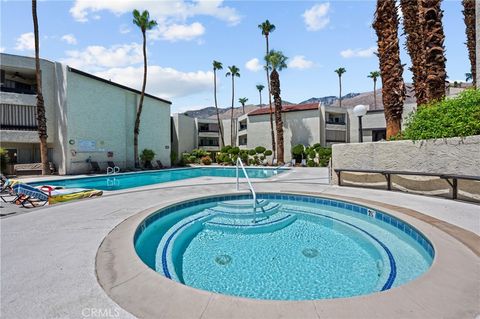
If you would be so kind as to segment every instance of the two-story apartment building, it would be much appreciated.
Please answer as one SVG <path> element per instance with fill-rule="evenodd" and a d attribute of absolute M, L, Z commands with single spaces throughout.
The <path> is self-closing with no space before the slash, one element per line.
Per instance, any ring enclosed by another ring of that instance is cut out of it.
<path fill-rule="evenodd" d="M 60 63 L 41 59 L 40 63 L 47 122 L 48 146 L 49 160 L 55 164 L 60 174 L 84 173 L 91 170 L 89 161 L 98 161 L 101 167 L 106 167 L 108 161 L 112 161 L 122 168 L 134 166 L 133 149 L 133 131 L 140 92 L 136 90 L 95 76 Z M 36 113 L 36 100 L 35 65 L 34 58 L 7 54 L 0 54 L 1 81 L 0 92 L 0 146 L 8 150 L 11 163 L 34 163 L 40 161 Z M 146 148 L 153 150 L 164 165 L 170 165 L 170 102 L 146 93 L 142 113 L 139 140 L 139 152 Z"/>

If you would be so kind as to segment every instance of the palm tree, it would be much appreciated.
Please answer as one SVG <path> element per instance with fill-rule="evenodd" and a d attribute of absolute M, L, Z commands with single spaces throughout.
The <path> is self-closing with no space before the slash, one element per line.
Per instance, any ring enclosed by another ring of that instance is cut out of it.
<path fill-rule="evenodd" d="M 214 60 L 213 62 L 214 82 L 214 98 L 216 113 L 219 130 L 221 141 L 221 146 L 225 146 L 224 137 L 223 131 L 219 115 L 218 107 L 217 103 L 216 84 L 216 71 L 219 70 L 223 69 L 222 63 Z"/>
<path fill-rule="evenodd" d="M 341 81 L 342 75 L 343 74 L 346 72 L 346 69 L 342 67 L 341 67 L 333 71 L 338 74 L 339 80 L 339 103 L 340 109 L 342 106 L 342 85 Z"/>
<path fill-rule="evenodd" d="M 260 103 L 260 107 L 262 107 L 262 90 L 264 89 L 264 85 L 260 84 L 259 84 L 257 85 L 256 86 L 256 87 L 259 92 Z"/>
<path fill-rule="evenodd" d="M 279 164 L 284 164 L 284 141 L 283 132 L 282 109 L 282 105 L 279 74 L 278 71 L 280 71 L 287 67 L 286 62 L 288 58 L 280 51 L 271 50 L 265 58 L 268 64 L 272 69 L 270 76 L 271 89 L 271 93 L 274 99 L 275 109 L 275 118 L 277 138 L 277 160 Z"/>
<path fill-rule="evenodd" d="M 400 55 L 398 35 L 398 14 L 396 4 L 396 0 L 377 0 L 377 4 L 373 26 L 377 35 L 378 53 L 382 83 L 382 97 L 387 127 L 387 139 L 398 134 L 401 129 L 401 122 L 402 118 L 403 104 L 405 97 L 405 86 L 402 75 L 403 73 L 403 67 L 400 60 Z"/>
<path fill-rule="evenodd" d="M 465 81 L 468 82 L 472 80 L 473 80 L 473 77 L 472 73 L 468 72 L 469 73 L 465 73 Z"/>
<path fill-rule="evenodd" d="M 265 69 L 267 77 L 267 85 L 269 101 L 270 115 L 271 136 L 272 142 L 273 158 L 277 157 L 276 156 L 276 148 L 274 128 L 273 121 L 273 115 L 271 95 L 270 72 L 269 61 L 266 61 L 266 65 L 264 69 Z M 263 36 L 265 36 L 266 42 L 266 55 L 270 54 L 269 53 L 269 37 L 270 33 L 276 29 L 275 25 L 271 24 L 268 19 L 266 21 L 258 25 L 258 27 L 261 31 Z"/>
<path fill-rule="evenodd" d="M 369 75 L 368 74 L 368 78 L 372 78 L 373 79 L 374 87 L 374 91 L 373 89 L 374 95 L 374 108 L 375 110 L 377 105 L 376 100 L 376 85 L 377 79 L 380 75 L 380 72 L 378 71 L 371 71 Z"/>
<path fill-rule="evenodd" d="M 133 23 L 139 27 L 142 33 L 143 41 L 144 72 L 143 77 L 143 81 L 141 93 L 139 103 L 137 110 L 135 123 L 134 130 L 134 159 L 135 167 L 139 167 L 138 144 L 138 137 L 140 130 L 140 120 L 142 111 L 146 85 L 147 77 L 147 67 L 146 44 L 146 31 L 151 29 L 157 25 L 157 22 L 154 20 L 150 20 L 149 12 L 145 9 L 141 14 L 136 8 L 133 12 Z"/>
<path fill-rule="evenodd" d="M 240 102 L 242 106 L 243 114 L 245 114 L 245 108 L 244 110 L 245 104 L 248 100 L 248 98 L 242 97 L 244 98 L 239 98 L 239 104 Z"/>
<path fill-rule="evenodd" d="M 41 69 L 40 67 L 39 48 L 39 32 L 38 27 L 37 4 L 37 0 L 32 0 L 32 13 L 34 29 L 35 60 L 36 72 L 36 80 L 37 102 L 36 108 L 37 114 L 37 121 L 38 131 L 40 143 L 40 155 L 42 166 L 42 175 L 45 175 L 49 173 L 48 157 L 47 138 L 48 138 L 47 131 L 46 115 L 43 95 L 42 92 Z"/>
<path fill-rule="evenodd" d="M 440 6 L 441 2 L 440 0 L 419 0 L 421 5 L 420 9 L 422 26 L 424 34 L 425 44 L 425 55 L 426 53 L 425 67 L 427 71 L 426 84 L 427 97 L 428 101 L 444 99 L 446 87 L 446 78 L 445 63 L 446 59 L 444 53 L 444 41 L 445 37 L 443 29 L 442 20 L 443 13 Z"/>
<path fill-rule="evenodd" d="M 473 82 L 473 86 L 476 87 L 476 32 L 475 24 L 476 22 L 475 4 L 475 0 L 462 0 L 464 8 L 463 12 L 464 16 L 464 20 L 466 27 L 467 42 L 466 43 L 468 50 L 471 67 L 471 74 Z"/>
<path fill-rule="evenodd" d="M 235 90 L 234 89 L 235 83 L 234 81 L 235 77 L 240 77 L 240 73 L 238 72 L 241 70 L 234 65 L 228 67 L 229 71 L 229 72 L 226 73 L 226 77 L 231 76 L 232 80 L 232 95 L 231 114 L 231 146 L 235 145 L 233 130 L 233 120 L 234 102 L 234 94 Z"/>
<path fill-rule="evenodd" d="M 401 7 L 403 15 L 403 19 L 404 31 L 406 35 L 406 48 L 410 56 L 412 64 L 411 70 L 413 74 L 413 84 L 417 105 L 422 105 L 427 103 L 426 80 L 426 61 L 423 25 L 423 17 L 420 13 L 418 0 L 401 0 Z"/>

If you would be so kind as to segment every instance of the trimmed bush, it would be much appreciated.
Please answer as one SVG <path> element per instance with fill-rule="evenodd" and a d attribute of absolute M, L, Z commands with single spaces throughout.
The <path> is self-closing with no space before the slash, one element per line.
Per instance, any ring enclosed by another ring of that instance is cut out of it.
<path fill-rule="evenodd" d="M 201 158 L 201 163 L 204 165 L 211 165 L 212 161 L 210 157 L 211 156 L 205 156 Z"/>
<path fill-rule="evenodd" d="M 473 135 L 480 135 L 480 89 L 470 89 L 464 91 L 454 98 L 447 98 L 441 101 L 435 102 L 425 105 L 419 107 L 417 112 L 410 114 L 406 121 L 406 127 L 402 133 L 393 139 L 409 139 L 414 140 L 444 138 L 455 137 L 463 137 Z"/>
<path fill-rule="evenodd" d="M 248 151 L 248 153 L 251 157 L 252 156 L 256 155 L 256 151 L 253 149 L 252 149 Z"/>
<path fill-rule="evenodd" d="M 229 145 L 225 146 L 221 148 L 221 153 L 228 153 L 229 151 L 232 147 Z"/>
<path fill-rule="evenodd" d="M 255 152 L 258 154 L 261 154 L 265 152 L 266 150 L 266 148 L 262 146 L 259 146 L 255 148 Z"/>
<path fill-rule="evenodd" d="M 309 167 L 313 167 L 317 166 L 314 160 L 308 160 L 307 162 L 307 166 Z"/>
<path fill-rule="evenodd" d="M 273 154 L 272 150 L 266 150 L 264 154 L 266 155 L 264 156 L 271 156 Z"/>

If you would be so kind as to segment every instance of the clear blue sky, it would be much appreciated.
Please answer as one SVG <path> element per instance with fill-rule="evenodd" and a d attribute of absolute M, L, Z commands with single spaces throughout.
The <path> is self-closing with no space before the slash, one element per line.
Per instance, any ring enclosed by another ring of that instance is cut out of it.
<path fill-rule="evenodd" d="M 213 105 L 213 90 L 211 64 L 213 59 L 223 62 L 224 68 L 234 64 L 240 68 L 241 77 L 237 79 L 235 103 L 238 107 L 238 97 L 247 97 L 251 103 L 259 103 L 255 84 L 266 84 L 264 70 L 256 71 L 264 61 L 265 41 L 256 25 L 268 18 L 277 28 L 271 35 L 270 46 L 289 57 L 289 67 L 281 73 L 282 99 L 296 103 L 314 96 L 338 95 L 338 80 L 333 70 L 341 66 L 348 70 L 343 79 L 344 93 L 372 90 L 372 81 L 366 77 L 369 72 L 378 69 L 378 61 L 373 52 L 376 46 L 375 32 L 371 27 L 376 1 L 334 1 L 326 2 L 304 1 L 185 1 L 181 0 L 161 1 L 98 1 L 38 1 L 38 10 L 41 39 L 41 57 L 59 61 L 106 78 L 137 88 L 141 86 L 142 76 L 141 33 L 132 23 L 131 8 L 148 9 L 160 26 L 148 34 L 149 81 L 147 92 L 172 100 L 173 113 Z M 3 52 L 22 55 L 33 55 L 31 1 L 1 1 L 1 37 L 0 48 Z M 447 72 L 450 80 L 462 80 L 469 69 L 461 1 L 444 1 L 442 5 L 444 12 L 444 26 L 446 37 Z M 219 102 L 223 108 L 231 104 L 230 80 L 224 77 L 226 69 L 219 73 Z M 402 62 L 409 65 L 409 57 L 403 51 Z M 406 68 L 405 78 L 409 83 L 411 75 Z M 264 102 L 268 98 L 264 90 Z"/>

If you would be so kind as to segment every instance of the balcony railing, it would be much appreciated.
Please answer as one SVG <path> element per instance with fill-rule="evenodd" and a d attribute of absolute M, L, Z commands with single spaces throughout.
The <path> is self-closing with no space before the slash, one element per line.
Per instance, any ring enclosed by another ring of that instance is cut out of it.
<path fill-rule="evenodd" d="M 23 94 L 27 94 L 32 95 L 36 94 L 36 91 L 32 89 L 20 88 L 12 88 L 1 86 L 0 87 L 0 91 L 3 92 L 14 93 Z"/>
<path fill-rule="evenodd" d="M 241 126 L 239 127 L 239 131 L 247 130 L 247 125 L 243 126 Z"/>
<path fill-rule="evenodd" d="M 18 130 L 33 131 L 37 130 L 36 110 L 36 106 L 24 105 L 0 104 L 0 126 L 2 130 Z"/>
<path fill-rule="evenodd" d="M 217 129 L 199 129 L 199 132 L 202 133 L 217 133 L 220 131 Z"/>
<path fill-rule="evenodd" d="M 345 121 L 337 122 L 332 121 L 328 120 L 327 119 L 326 124 L 340 125 L 344 125 L 346 124 Z"/>

